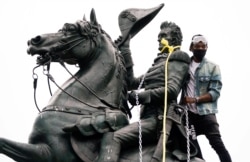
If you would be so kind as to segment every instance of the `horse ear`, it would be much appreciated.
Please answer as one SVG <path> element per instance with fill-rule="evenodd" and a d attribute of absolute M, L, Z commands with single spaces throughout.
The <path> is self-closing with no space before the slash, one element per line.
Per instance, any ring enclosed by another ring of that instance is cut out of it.
<path fill-rule="evenodd" d="M 97 26 L 99 25 L 96 18 L 95 10 L 92 8 L 90 16 L 91 23 Z"/>
<path fill-rule="evenodd" d="M 83 19 L 85 22 L 86 20 L 87 22 L 86 17 L 84 13 Z"/>

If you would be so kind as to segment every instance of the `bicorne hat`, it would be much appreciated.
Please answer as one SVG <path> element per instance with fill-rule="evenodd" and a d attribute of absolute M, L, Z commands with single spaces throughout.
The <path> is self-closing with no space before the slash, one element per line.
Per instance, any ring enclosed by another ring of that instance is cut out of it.
<path fill-rule="evenodd" d="M 144 27 L 157 15 L 162 8 L 163 8 L 164 4 L 160 4 L 159 6 L 152 8 L 147 9 L 131 8 L 124 10 L 119 14 L 118 21 L 120 30 L 122 35 L 122 39 L 118 44 L 118 46 L 122 44 L 127 38 L 130 34 L 131 39 L 133 37 Z"/>

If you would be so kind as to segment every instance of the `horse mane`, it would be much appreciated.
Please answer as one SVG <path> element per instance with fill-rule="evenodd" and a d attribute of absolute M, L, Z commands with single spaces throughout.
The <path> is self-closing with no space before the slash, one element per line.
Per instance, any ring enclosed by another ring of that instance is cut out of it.
<path fill-rule="evenodd" d="M 129 115 L 130 119 L 132 117 L 131 113 L 127 105 L 127 94 L 128 90 L 127 85 L 127 70 L 126 70 L 124 57 L 122 55 L 119 51 L 117 46 L 111 38 L 109 34 L 107 33 L 102 29 L 101 28 L 101 32 L 106 35 L 110 42 L 116 50 L 115 49 L 115 54 L 116 58 L 120 65 L 119 68 L 119 75 L 122 76 L 123 76 L 122 81 L 122 97 L 121 95 L 122 99 L 122 103 L 119 104 L 122 104 L 122 107 L 126 114 Z"/>
<path fill-rule="evenodd" d="M 127 71 L 125 66 L 125 62 L 124 58 L 119 51 L 118 47 L 111 38 L 109 34 L 104 30 L 102 28 L 100 24 L 95 25 L 87 21 L 83 21 L 81 20 L 76 23 L 79 25 L 79 26 L 81 34 L 91 39 L 97 44 L 96 38 L 97 34 L 104 34 L 108 39 L 111 44 L 115 50 L 115 56 L 117 61 L 119 65 L 118 70 L 118 78 L 119 76 L 122 82 L 122 91 L 121 98 L 120 102 L 119 107 L 122 111 L 131 117 L 131 113 L 128 107 L 127 102 L 127 90 L 128 92 L 127 85 Z"/>

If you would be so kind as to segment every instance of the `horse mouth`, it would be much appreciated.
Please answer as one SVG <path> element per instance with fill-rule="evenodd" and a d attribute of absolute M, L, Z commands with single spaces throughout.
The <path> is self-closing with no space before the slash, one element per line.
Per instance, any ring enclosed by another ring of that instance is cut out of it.
<path fill-rule="evenodd" d="M 45 65 L 47 63 L 52 61 L 52 59 L 54 60 L 58 57 L 54 56 L 53 56 L 49 53 L 51 52 L 45 49 L 39 49 L 33 46 L 31 46 L 27 49 L 27 53 L 32 56 L 37 56 L 36 63 L 37 61 L 37 64 L 41 65 Z"/>
<path fill-rule="evenodd" d="M 31 56 L 38 55 L 43 56 L 48 53 L 49 53 L 49 51 L 45 49 L 40 49 L 33 47 L 35 46 L 31 46 L 27 49 L 27 53 L 31 55 Z"/>

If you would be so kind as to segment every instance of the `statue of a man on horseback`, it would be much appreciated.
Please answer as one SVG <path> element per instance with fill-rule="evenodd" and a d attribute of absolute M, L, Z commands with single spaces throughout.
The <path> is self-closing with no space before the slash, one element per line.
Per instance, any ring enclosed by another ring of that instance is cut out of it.
<path fill-rule="evenodd" d="M 109 132 L 104 134 L 101 145 L 101 151 L 97 162 L 109 162 L 118 161 L 120 153 L 120 150 L 130 148 L 138 145 L 138 139 L 142 137 L 144 145 L 158 143 L 158 145 L 151 159 L 143 159 L 146 161 L 154 162 L 161 161 L 163 156 L 162 144 L 162 139 L 164 135 L 167 136 L 166 142 L 166 146 L 170 152 L 180 150 L 186 147 L 178 146 L 176 142 L 176 137 L 170 136 L 170 132 L 174 134 L 179 129 L 183 130 L 180 119 L 185 109 L 177 105 L 177 98 L 187 77 L 190 60 L 188 54 L 180 50 L 182 39 L 182 33 L 180 27 L 174 23 L 166 21 L 161 23 L 160 32 L 158 36 L 159 48 L 159 52 L 152 65 L 148 70 L 147 73 L 138 78 L 134 77 L 133 68 L 133 63 L 129 46 L 131 37 L 133 37 L 135 32 L 130 28 L 129 33 L 126 27 L 135 24 L 131 19 L 131 17 L 136 19 L 138 15 L 141 16 L 140 11 L 135 12 L 132 8 L 131 10 L 126 10 L 120 14 L 119 18 L 120 28 L 123 35 L 115 42 L 119 45 L 121 53 L 125 59 L 127 72 L 128 88 L 131 92 L 129 93 L 128 100 L 132 106 L 136 106 L 141 105 L 141 113 L 139 127 L 137 123 L 133 123 L 113 132 Z M 168 113 L 167 120 L 163 121 L 164 113 L 164 109 L 175 114 Z M 195 146 L 192 145 L 193 150 L 192 155 L 199 151 L 195 150 Z M 175 143 L 177 147 L 173 148 L 169 147 Z M 145 89 L 141 92 L 134 91 L 134 90 Z M 163 126 L 167 128 L 166 132 L 163 132 Z M 182 139 L 178 139 L 179 142 L 184 139 L 185 135 L 183 135 Z M 173 119 L 168 119 L 177 115 L 177 118 Z M 178 118 L 179 122 L 174 121 Z M 176 156 L 181 160 L 180 156 Z M 169 135 L 170 137 L 169 142 L 168 141 Z M 140 20 L 141 23 L 144 20 Z M 126 26 L 124 22 L 127 22 Z M 125 28 L 127 30 L 121 30 Z M 166 125 L 162 123 L 165 122 Z"/>
<path fill-rule="evenodd" d="M 134 36 L 155 17 L 164 5 L 162 4 L 154 8 L 148 9 L 126 9 L 119 16 L 119 23 L 122 35 L 115 43 L 102 28 L 98 22 L 94 9 L 90 13 L 90 22 L 84 18 L 74 23 L 65 23 L 58 32 L 39 35 L 28 41 L 28 55 L 37 56 L 37 68 L 47 66 L 54 62 L 59 63 L 70 73 L 70 78 L 61 86 L 56 83 L 49 71 L 45 74 L 58 88 L 49 101 L 47 106 L 39 113 L 35 121 L 28 143 L 20 143 L 6 139 L 0 137 L 0 152 L 19 162 L 69 162 L 118 161 L 122 162 L 129 161 L 140 161 L 142 156 L 144 162 L 161 161 L 162 156 L 167 155 L 166 159 L 170 162 L 187 160 L 186 146 L 188 137 L 185 131 L 182 118 L 185 110 L 176 104 L 178 95 L 187 73 L 189 58 L 186 53 L 180 50 L 182 35 L 180 28 L 174 23 L 168 22 L 163 22 L 158 37 L 160 52 L 145 75 L 135 79 L 133 72 L 133 63 L 129 47 L 130 39 Z M 142 112 L 139 123 L 129 124 L 130 111 L 127 100 L 133 105 L 142 105 Z M 190 141 L 190 157 L 192 162 L 203 162 L 198 156 L 199 151 L 193 141 Z M 71 74 L 64 63 L 72 65 L 78 65 L 79 69 L 75 74 Z M 127 92 L 144 87 L 144 92 Z M 140 147 L 139 152 L 137 143 L 141 138 Z"/>

